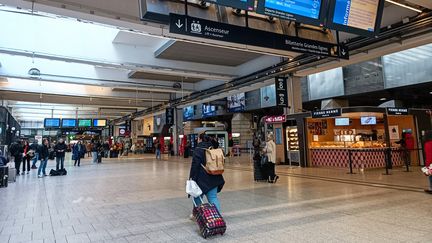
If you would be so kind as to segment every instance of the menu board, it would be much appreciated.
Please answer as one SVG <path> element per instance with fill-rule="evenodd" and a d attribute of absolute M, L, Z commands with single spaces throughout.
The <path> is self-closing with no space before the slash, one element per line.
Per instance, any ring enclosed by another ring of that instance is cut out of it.
<path fill-rule="evenodd" d="M 93 122 L 93 127 L 103 127 L 107 126 L 107 120 L 105 119 L 94 119 Z"/>
<path fill-rule="evenodd" d="M 254 9 L 254 4 L 255 0 L 204 0 L 207 2 L 230 7 L 238 9 L 253 11 Z"/>
<path fill-rule="evenodd" d="M 364 35 L 375 35 L 379 30 L 381 22 L 382 14 L 383 10 L 384 0 L 333 0 L 332 4 L 331 4 L 329 20 L 331 20 L 330 27 L 341 31 L 350 32 L 357 34 Z"/>
<path fill-rule="evenodd" d="M 91 127 L 92 125 L 92 120 L 90 119 L 79 119 L 78 123 L 78 127 Z"/>
<path fill-rule="evenodd" d="M 44 121 L 44 127 L 49 128 L 56 128 L 60 127 L 60 119 L 58 118 L 46 118 Z"/>
<path fill-rule="evenodd" d="M 323 20 L 324 12 L 325 8 L 322 0 L 259 0 L 256 12 L 262 14 L 267 15 L 298 22 L 308 24 L 319 25 L 323 25 Z"/>
<path fill-rule="evenodd" d="M 72 128 L 76 127 L 77 122 L 76 119 L 62 119 L 62 128 Z"/>

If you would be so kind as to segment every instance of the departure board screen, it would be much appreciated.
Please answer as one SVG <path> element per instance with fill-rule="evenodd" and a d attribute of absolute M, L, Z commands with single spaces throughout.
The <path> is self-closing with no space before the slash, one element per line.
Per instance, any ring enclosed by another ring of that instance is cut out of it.
<path fill-rule="evenodd" d="M 93 122 L 93 127 L 103 127 L 107 126 L 107 120 L 105 119 L 94 119 Z"/>
<path fill-rule="evenodd" d="M 216 4 L 230 7 L 238 9 L 253 11 L 254 9 L 254 4 L 255 0 L 204 0 L 207 2 Z"/>
<path fill-rule="evenodd" d="M 90 119 L 80 119 L 78 122 L 78 127 L 91 127 L 92 125 L 92 120 Z"/>
<path fill-rule="evenodd" d="M 72 128 L 76 127 L 77 121 L 76 119 L 62 119 L 62 127 L 65 128 Z"/>
<path fill-rule="evenodd" d="M 258 0 L 257 13 L 297 22 L 301 23 L 319 25 L 317 24 L 322 24 L 321 20 L 323 19 L 322 12 L 324 8 L 322 0 Z"/>
<path fill-rule="evenodd" d="M 46 118 L 44 121 L 44 127 L 49 128 L 59 128 L 60 126 L 60 119 L 58 118 Z"/>
<path fill-rule="evenodd" d="M 356 34 L 365 35 L 372 35 L 377 34 L 380 28 L 384 2 L 384 0 L 333 0 L 330 11 L 331 15 L 329 17 L 330 24 L 329 24 L 331 28 L 339 30 Z"/>

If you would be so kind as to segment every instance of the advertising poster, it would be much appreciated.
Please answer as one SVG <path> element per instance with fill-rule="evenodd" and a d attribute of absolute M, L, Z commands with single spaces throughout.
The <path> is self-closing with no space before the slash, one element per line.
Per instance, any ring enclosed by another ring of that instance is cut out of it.
<path fill-rule="evenodd" d="M 244 111 L 245 109 L 246 104 L 245 93 L 242 93 L 238 94 L 227 97 L 227 104 L 228 112 L 237 112 Z"/>
<path fill-rule="evenodd" d="M 261 88 L 261 108 L 271 107 L 276 106 L 276 93 L 275 86 L 274 84 L 272 85 Z"/>
<path fill-rule="evenodd" d="M 194 107 L 192 106 L 187 106 L 189 107 L 184 107 L 183 110 L 183 119 L 184 121 L 188 121 L 192 119 L 194 115 Z"/>
<path fill-rule="evenodd" d="M 399 131 L 398 126 L 396 125 L 392 126 L 389 126 L 389 134 L 390 140 L 400 140 Z"/>

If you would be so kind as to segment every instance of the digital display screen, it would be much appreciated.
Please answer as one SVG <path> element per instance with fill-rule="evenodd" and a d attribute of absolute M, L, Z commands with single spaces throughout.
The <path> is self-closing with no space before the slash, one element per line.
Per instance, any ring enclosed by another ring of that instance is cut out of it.
<path fill-rule="evenodd" d="M 238 94 L 227 97 L 227 107 L 229 112 L 236 112 L 245 110 L 246 101 L 245 97 L 245 93 L 242 93 Z"/>
<path fill-rule="evenodd" d="M 324 9 L 322 0 L 259 0 L 257 8 L 257 13 L 271 16 L 301 23 L 318 25 L 322 25 L 321 18 L 322 20 L 322 15 L 321 11 Z"/>
<path fill-rule="evenodd" d="M 56 128 L 60 127 L 60 119 L 58 118 L 46 118 L 44 121 L 44 127 Z"/>
<path fill-rule="evenodd" d="M 92 125 L 92 120 L 88 119 L 80 119 L 78 122 L 78 127 L 91 127 Z"/>
<path fill-rule="evenodd" d="M 216 106 L 212 105 L 208 105 L 204 104 L 202 106 L 202 115 L 205 116 L 210 116 L 215 115 L 216 111 Z"/>
<path fill-rule="evenodd" d="M 330 28 L 346 32 L 368 36 L 373 36 L 379 32 L 384 5 L 384 0 L 332 0 L 330 7 L 330 14 L 328 19 L 330 23 L 327 24 Z"/>
<path fill-rule="evenodd" d="M 77 122 L 76 119 L 62 119 L 62 127 L 65 128 L 71 128 L 76 127 Z"/>
<path fill-rule="evenodd" d="M 107 126 L 107 120 L 103 119 L 94 119 L 93 122 L 93 127 L 103 127 Z"/>
<path fill-rule="evenodd" d="M 187 106 L 189 107 L 184 107 L 183 110 L 183 117 L 185 121 L 192 119 L 194 115 L 194 106 Z"/>
<path fill-rule="evenodd" d="M 237 9 L 247 10 L 252 11 L 254 10 L 254 6 L 255 0 L 204 0 L 207 2 L 230 7 Z"/>
<path fill-rule="evenodd" d="M 376 117 L 361 117 L 361 125 L 376 125 L 377 121 L 376 123 Z"/>
<path fill-rule="evenodd" d="M 349 118 L 336 118 L 335 121 L 335 126 L 349 126 Z"/>

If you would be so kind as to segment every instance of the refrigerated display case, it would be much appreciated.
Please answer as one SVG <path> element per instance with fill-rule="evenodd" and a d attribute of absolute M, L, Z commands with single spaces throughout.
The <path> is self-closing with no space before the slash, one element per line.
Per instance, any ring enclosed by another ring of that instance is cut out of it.
<path fill-rule="evenodd" d="M 292 164 L 290 163 L 300 163 L 299 139 L 297 126 L 289 126 L 291 127 L 286 127 L 286 132 L 287 144 L 286 142 L 288 156 L 290 165 Z"/>

